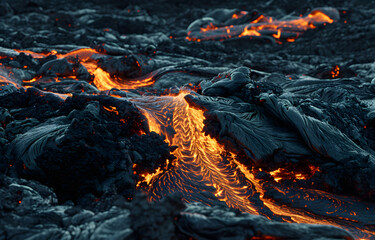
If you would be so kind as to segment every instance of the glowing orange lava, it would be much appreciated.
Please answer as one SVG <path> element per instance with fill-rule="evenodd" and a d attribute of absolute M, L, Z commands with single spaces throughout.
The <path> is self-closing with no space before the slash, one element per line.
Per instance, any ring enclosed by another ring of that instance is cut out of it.
<path fill-rule="evenodd" d="M 149 122 L 150 130 L 166 135 L 169 143 L 178 146 L 177 150 L 173 152 L 177 159 L 174 163 L 174 171 L 168 171 L 161 176 L 153 175 L 153 181 L 158 181 L 159 183 L 168 182 L 162 179 L 172 177 L 175 171 L 183 177 L 199 183 L 213 190 L 213 194 L 219 200 L 224 202 L 229 206 L 247 212 L 256 214 L 257 210 L 248 199 L 251 195 L 247 185 L 238 177 L 238 171 L 233 171 L 236 166 L 228 161 L 234 156 L 229 155 L 225 156 L 226 151 L 216 140 L 206 135 L 202 132 L 204 124 L 203 123 L 204 118 L 203 111 L 192 108 L 185 101 L 184 96 L 189 93 L 183 91 L 177 96 L 167 96 L 154 98 L 157 102 L 162 102 L 166 104 L 159 112 L 173 112 L 173 118 L 166 119 L 156 111 L 147 108 L 141 103 L 142 99 L 137 99 L 136 104 L 141 107 Z M 178 191 L 185 190 L 189 193 L 193 190 L 183 185 L 183 179 L 177 179 L 173 185 L 165 186 L 169 191 Z M 172 135 L 167 132 L 163 127 L 162 122 L 169 122 L 173 127 L 176 133 Z M 152 97 L 147 100 L 153 101 Z M 153 195 L 152 199 L 157 197 Z"/>
<path fill-rule="evenodd" d="M 52 55 L 56 56 L 58 59 L 65 58 L 69 61 L 77 60 L 87 69 L 90 74 L 94 75 L 94 83 L 97 88 L 102 91 L 105 90 L 109 90 L 113 88 L 122 89 L 136 89 L 141 87 L 145 87 L 153 85 L 155 81 L 154 77 L 155 73 L 150 73 L 138 78 L 130 79 L 114 78 L 107 72 L 98 66 L 97 60 L 93 59 L 93 55 L 100 55 L 104 54 L 99 52 L 94 49 L 88 48 L 84 48 L 80 49 L 74 50 L 65 54 L 61 54 L 54 50 L 50 52 L 46 53 L 37 53 L 27 50 L 14 50 L 20 53 L 24 53 L 30 55 L 35 58 L 43 58 Z M 38 81 L 41 77 L 36 77 L 28 81 L 24 81 L 24 83 L 33 83 Z M 77 78 L 74 76 L 69 76 L 63 78 Z M 140 69 L 141 67 L 137 61 L 137 63 Z"/>
<path fill-rule="evenodd" d="M 339 76 L 340 72 L 340 67 L 337 65 L 332 69 L 331 74 L 332 79 L 333 78 L 337 78 Z"/>
<path fill-rule="evenodd" d="M 185 96 L 191 93 L 183 89 L 177 96 L 143 96 L 126 98 L 131 101 L 141 110 L 148 120 L 150 131 L 165 135 L 169 145 L 178 147 L 173 153 L 177 158 L 167 167 L 158 167 L 154 173 L 139 173 L 141 179 L 137 184 L 138 188 L 146 187 L 151 200 L 159 199 L 171 192 L 181 192 L 183 199 L 187 202 L 199 201 L 209 205 L 222 204 L 253 214 L 261 214 L 271 219 L 276 216 L 281 220 L 288 222 L 326 224 L 342 227 L 354 231 L 357 237 L 370 238 L 375 235 L 375 231 L 365 222 L 360 222 L 359 213 L 349 208 L 355 204 L 355 199 L 339 196 L 316 190 L 300 188 L 296 189 L 290 189 L 281 185 L 283 179 L 296 181 L 309 179 L 320 169 L 309 164 L 309 172 L 289 171 L 283 168 L 270 172 L 275 181 L 262 182 L 255 177 L 257 172 L 238 161 L 236 155 L 226 149 L 213 138 L 203 132 L 205 116 L 203 111 L 191 107 L 185 100 Z M 37 58 L 54 55 L 58 58 L 75 58 L 95 76 L 93 82 L 99 90 L 109 90 L 113 88 L 124 89 L 133 89 L 152 85 L 155 81 L 152 74 L 147 75 L 138 79 L 123 79 L 115 78 L 98 66 L 93 54 L 103 54 L 91 49 L 80 49 L 64 54 L 60 54 L 54 51 L 45 54 L 35 53 L 28 51 L 19 51 Z M 310 23 L 306 23 L 306 18 L 313 19 L 317 22 L 330 22 L 322 12 L 313 12 L 304 18 L 296 19 L 294 23 L 304 29 L 316 27 Z M 263 27 L 271 23 L 286 24 L 286 21 L 278 21 L 262 16 L 252 23 Z M 254 34 L 262 33 L 248 25 L 239 33 Z M 277 28 L 272 33 L 274 38 L 282 38 L 284 28 Z M 271 197 L 280 194 L 290 202 L 280 203 Z M 362 210 L 360 218 L 370 219 L 373 215 L 369 209 L 364 217 Z M 232 34 L 236 26 L 223 28 L 227 34 Z M 111 106 L 105 106 L 104 110 L 117 113 L 117 109 Z M 40 78 L 36 77 L 24 83 L 30 84 L 37 82 Z M 0 81 L 13 83 L 5 77 L 0 76 Z M 340 74 L 338 65 L 334 72 L 336 77 Z M 216 31 L 219 29 L 209 29 L 205 32 Z M 269 188 L 273 191 L 273 195 L 268 193 Z M 70 95 L 63 94 L 62 99 Z M 293 37 L 287 41 L 295 41 Z M 116 97 L 122 96 L 112 94 Z"/>
<path fill-rule="evenodd" d="M 103 106 L 104 109 L 110 112 L 113 112 L 117 115 L 119 115 L 119 112 L 118 112 L 116 107 L 112 106 L 107 107 Z"/>
<path fill-rule="evenodd" d="M 232 16 L 232 19 L 238 19 L 246 15 L 247 14 L 249 13 L 246 11 L 242 11 L 238 13 L 234 13 Z"/>
<path fill-rule="evenodd" d="M 319 167 L 314 167 L 316 166 L 309 165 L 309 171 L 290 171 L 286 168 L 280 168 L 270 172 L 270 175 L 273 177 L 276 182 L 278 182 L 284 179 L 288 179 L 296 181 L 297 180 L 305 180 L 311 178 L 315 173 L 315 172 L 319 171 Z"/>
<path fill-rule="evenodd" d="M 131 99 L 148 119 L 150 130 L 165 135 L 169 144 L 179 146 L 173 153 L 177 158 L 173 163 L 171 168 L 144 175 L 143 184 L 147 181 L 146 188 L 149 192 L 151 200 L 158 199 L 171 192 L 181 192 L 184 200 L 188 202 L 195 201 L 200 201 L 209 205 L 214 205 L 217 200 L 225 202 L 227 206 L 246 212 L 254 214 L 261 214 L 271 219 L 275 215 L 287 222 L 325 224 L 346 228 L 356 232 L 358 237 L 367 237 L 375 234 L 371 227 L 362 226 L 358 227 L 359 222 L 353 218 L 358 214 L 352 211 L 348 213 L 348 208 L 354 200 L 335 196 L 321 191 L 301 188 L 293 190 L 283 186 L 274 186 L 273 189 L 287 198 L 292 198 L 292 203 L 303 204 L 302 208 L 285 205 L 267 197 L 267 187 L 255 177 L 251 170 L 236 160 L 235 154 L 228 152 L 214 139 L 202 133 L 204 117 L 203 111 L 192 108 L 185 102 L 184 97 L 189 92 L 183 91 L 178 96 L 163 96 L 157 97 L 145 96 Z M 308 179 L 318 171 L 318 167 L 310 165 L 308 173 L 298 172 L 287 172 L 283 169 L 278 169 L 271 173 L 275 180 L 290 179 L 296 181 Z M 320 208 L 334 209 L 333 211 L 322 214 L 318 214 Z M 174 132 L 168 131 L 169 127 L 173 128 Z M 261 204 L 257 204 L 256 199 L 260 200 Z M 208 195 L 209 190 L 214 196 Z"/>
<path fill-rule="evenodd" d="M 220 27 L 215 26 L 211 23 L 206 27 L 201 29 L 200 31 L 192 31 L 188 33 L 187 40 L 192 41 L 196 41 L 217 40 L 221 41 L 227 39 L 237 37 L 243 37 L 247 36 L 251 37 L 270 36 L 276 39 L 276 40 L 283 39 L 290 42 L 294 41 L 299 35 L 309 29 L 313 29 L 320 25 L 330 24 L 339 19 L 339 14 L 337 10 L 332 8 L 326 8 L 321 10 L 319 9 L 314 10 L 309 14 L 307 16 L 289 20 L 276 20 L 271 17 L 269 17 L 262 15 L 248 24 L 240 25 L 235 25 Z M 232 18 L 236 19 L 246 14 L 246 12 L 241 12 L 241 15 L 233 14 Z"/>

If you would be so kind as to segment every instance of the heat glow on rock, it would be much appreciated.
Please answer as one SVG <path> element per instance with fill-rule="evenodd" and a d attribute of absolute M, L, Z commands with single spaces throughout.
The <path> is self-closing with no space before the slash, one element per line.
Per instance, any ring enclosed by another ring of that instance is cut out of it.
<path fill-rule="evenodd" d="M 287 222 L 325 224 L 341 227 L 348 229 L 358 236 L 366 237 L 375 233 L 370 227 L 356 219 L 357 212 L 349 212 L 345 209 L 357 200 L 341 197 L 316 190 L 302 189 L 292 189 L 278 185 L 272 188 L 291 200 L 291 205 L 280 204 L 275 200 L 266 196 L 266 192 L 269 187 L 255 177 L 254 173 L 261 170 L 251 169 L 236 160 L 236 155 L 216 140 L 203 132 L 204 122 L 204 111 L 190 106 L 185 100 L 185 96 L 193 93 L 187 90 L 181 90 L 180 93 L 161 96 L 135 96 L 127 98 L 139 108 L 147 118 L 150 130 L 166 136 L 166 140 L 169 145 L 178 147 L 172 152 L 176 159 L 163 168 L 158 168 L 154 173 L 138 173 L 141 177 L 137 187 L 148 191 L 150 200 L 157 200 L 172 192 L 180 192 L 186 202 L 200 201 L 208 205 L 224 204 L 232 208 L 253 214 L 260 214 L 272 219 L 277 219 Z M 102 91 L 107 91 L 114 88 L 127 90 L 154 85 L 153 73 L 134 79 L 123 79 L 113 76 L 98 66 L 95 56 L 105 55 L 105 53 L 90 49 L 80 49 L 64 54 L 60 54 L 55 51 L 44 54 L 23 50 L 15 50 L 38 58 L 54 55 L 58 59 L 77 60 L 94 76 L 92 84 Z M 304 180 L 309 178 L 320 169 L 311 164 L 309 173 L 298 172 L 294 173 L 284 169 L 278 169 L 270 173 L 276 183 L 284 179 Z M 321 213 L 318 209 L 330 204 L 331 212 Z M 317 17 L 323 21 L 327 21 L 321 13 L 317 12 L 308 18 Z M 40 78 L 24 81 L 24 84 L 37 83 Z M 115 107 L 107 107 L 106 111 L 118 113 Z M 306 18 L 301 18 L 295 22 L 305 22 Z M 303 29 L 309 26 L 313 29 L 313 25 L 302 25 Z M 251 33 L 246 31 L 242 34 Z M 296 207 L 292 206 L 297 202 Z M 70 96 L 65 94 L 65 98 Z"/>
<path fill-rule="evenodd" d="M 246 37 L 259 37 L 266 36 L 274 38 L 279 44 L 282 41 L 293 42 L 304 32 L 310 29 L 314 29 L 321 25 L 331 24 L 339 19 L 339 14 L 336 9 L 330 8 L 326 8 L 322 9 L 315 9 L 305 16 L 286 20 L 278 20 L 267 16 L 261 15 L 247 24 L 224 26 L 216 26 L 212 23 L 210 23 L 206 26 L 202 27 L 198 30 L 192 30 L 188 32 L 187 40 L 191 41 L 202 42 L 200 41 L 215 40 L 222 41 L 228 39 Z M 246 17 L 248 13 L 242 11 L 240 15 L 233 14 L 232 18 L 237 19 Z"/>

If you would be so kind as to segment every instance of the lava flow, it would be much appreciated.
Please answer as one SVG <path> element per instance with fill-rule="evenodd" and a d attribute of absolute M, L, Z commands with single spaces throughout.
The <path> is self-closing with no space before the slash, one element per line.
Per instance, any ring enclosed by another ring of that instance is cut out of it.
<path fill-rule="evenodd" d="M 219 200 L 224 202 L 230 207 L 254 214 L 258 213 L 256 209 L 248 199 L 255 194 L 250 183 L 240 176 L 238 171 L 233 163 L 233 154 L 226 154 L 223 146 L 219 145 L 215 139 L 205 135 L 202 131 L 204 126 L 203 121 L 203 111 L 189 107 L 184 98 L 187 92 L 182 92 L 177 96 L 151 97 L 144 97 L 132 99 L 136 105 L 141 108 L 148 119 L 151 131 L 166 135 L 169 143 L 178 147 L 174 153 L 177 158 L 172 169 L 168 169 L 165 173 L 159 176 L 154 175 L 150 185 L 151 197 L 152 200 L 160 198 L 169 192 L 181 192 L 185 200 L 189 202 L 196 201 L 203 201 L 210 205 L 215 201 L 215 197 Z M 149 103 L 154 101 L 154 105 Z M 169 130 L 174 128 L 174 132 Z"/>
<path fill-rule="evenodd" d="M 178 146 L 172 154 L 177 158 L 171 163 L 162 168 L 158 167 L 154 173 L 137 173 L 140 177 L 137 187 L 148 191 L 150 200 L 160 199 L 171 192 L 179 192 L 186 202 L 200 202 L 210 205 L 218 205 L 223 204 L 241 211 L 253 214 L 260 214 L 272 219 L 277 219 L 288 222 L 326 224 L 346 228 L 358 237 L 369 237 L 375 233 L 366 222 L 370 222 L 374 206 L 364 203 L 352 209 L 358 199 L 338 196 L 315 190 L 300 188 L 296 189 L 291 187 L 284 186 L 281 180 L 288 179 L 295 181 L 305 180 L 313 176 L 320 169 L 309 164 L 307 173 L 301 171 L 292 171 L 281 168 L 269 173 L 275 181 L 262 182 L 255 177 L 255 173 L 262 170 L 249 169 L 236 160 L 236 155 L 221 145 L 217 141 L 203 132 L 204 122 L 204 112 L 189 106 L 184 97 L 192 92 L 182 89 L 178 95 L 162 96 L 142 96 L 129 93 L 128 100 L 132 101 L 143 113 L 148 120 L 150 131 L 165 135 L 167 143 L 171 146 Z M 80 49 L 66 54 L 60 54 L 56 52 L 45 54 L 34 53 L 29 51 L 19 51 L 37 58 L 53 55 L 58 59 L 65 58 L 69 61 L 79 61 L 94 77 L 93 84 L 100 90 L 105 91 L 113 88 L 124 89 L 136 89 L 140 87 L 152 85 L 154 81 L 152 74 L 133 80 L 122 80 L 113 76 L 98 66 L 96 58 L 104 54 L 92 49 Z M 39 77 L 30 81 L 22 81 L 27 86 L 38 83 Z M 118 115 L 116 108 L 109 107 L 105 109 Z"/>
<path fill-rule="evenodd" d="M 261 214 L 271 219 L 278 219 L 288 222 L 326 224 L 346 228 L 358 237 L 371 237 L 375 232 L 357 217 L 357 211 L 362 214 L 363 219 L 371 218 L 373 206 L 360 207 L 354 210 L 349 210 L 358 199 L 336 196 L 320 191 L 301 188 L 297 189 L 288 188 L 281 185 L 271 186 L 260 182 L 248 168 L 236 160 L 235 154 L 226 151 L 215 139 L 205 135 L 202 130 L 204 118 L 203 111 L 191 108 L 183 98 L 188 92 L 182 91 L 178 96 L 146 96 L 130 98 L 143 112 L 148 119 L 150 130 L 165 135 L 169 144 L 179 147 L 172 153 L 178 158 L 173 162 L 172 167 L 163 171 L 159 169 L 154 173 L 144 174 L 143 179 L 138 185 L 147 190 L 151 200 L 159 199 L 171 192 L 179 192 L 186 202 L 200 201 L 208 205 L 218 205 L 220 201 L 225 202 L 227 206 L 246 212 L 254 214 Z M 293 178 L 297 181 L 309 178 L 319 169 L 310 165 L 310 174 L 294 173 L 287 173 L 280 169 L 270 173 L 277 183 L 283 178 Z M 282 198 L 272 199 L 266 196 L 269 190 L 277 191 Z"/>
<path fill-rule="evenodd" d="M 224 26 L 216 26 L 211 22 L 207 26 L 203 27 L 198 31 L 189 31 L 186 39 L 190 41 L 197 41 L 197 42 L 209 40 L 216 40 L 220 41 L 233 38 L 250 37 L 260 37 L 264 36 L 273 37 L 280 44 L 282 40 L 292 42 L 300 35 L 307 30 L 316 28 L 321 25 L 331 24 L 335 21 L 339 20 L 339 14 L 337 10 L 333 8 L 323 8 L 314 10 L 306 16 L 287 20 L 276 20 L 271 17 L 261 15 L 256 19 L 247 24 Z M 242 12 L 241 16 L 235 15 L 231 18 L 237 19 L 246 15 L 246 12 Z"/>
<path fill-rule="evenodd" d="M 126 79 L 110 75 L 109 73 L 98 66 L 98 58 L 106 54 L 101 53 L 94 49 L 88 48 L 83 48 L 77 50 L 71 51 L 65 54 L 61 54 L 54 50 L 50 52 L 46 53 L 36 53 L 31 51 L 25 50 L 15 50 L 16 52 L 25 54 L 30 55 L 35 58 L 42 58 L 50 56 L 56 56 L 57 59 L 67 59 L 69 63 L 74 63 L 78 61 L 81 64 L 86 68 L 88 72 L 94 76 L 93 82 L 97 89 L 101 90 L 105 90 L 114 88 L 123 89 L 136 89 L 141 87 L 152 86 L 155 82 L 154 76 L 157 72 L 150 73 L 138 78 Z M 37 77 L 30 80 L 24 81 L 24 83 L 33 83 L 41 77 Z M 136 65 L 140 68 L 138 61 Z M 74 76 L 69 76 L 72 78 L 77 78 Z"/>
<path fill-rule="evenodd" d="M 188 2 L 160 1 L 155 2 L 103 1 L 3 0 L 0 18 L 0 99 L 0 239 L 41 238 L 95 239 L 99 238 L 146 239 L 336 239 L 375 240 L 375 68 L 371 50 L 375 48 L 374 36 L 375 9 L 369 1 L 254 1 L 246 3 L 239 1 Z"/>

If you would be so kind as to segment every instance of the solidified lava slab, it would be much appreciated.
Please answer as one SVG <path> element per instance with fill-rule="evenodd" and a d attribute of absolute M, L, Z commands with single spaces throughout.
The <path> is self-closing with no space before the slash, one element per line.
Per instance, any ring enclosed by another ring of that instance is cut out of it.
<path fill-rule="evenodd" d="M 0 239 L 304 239 L 375 239 L 375 119 L 374 98 L 375 94 L 374 39 L 375 14 L 370 1 L 269 1 L 265 2 L 169 1 L 83 1 L 3 0 L 0 12 L 0 168 Z"/>

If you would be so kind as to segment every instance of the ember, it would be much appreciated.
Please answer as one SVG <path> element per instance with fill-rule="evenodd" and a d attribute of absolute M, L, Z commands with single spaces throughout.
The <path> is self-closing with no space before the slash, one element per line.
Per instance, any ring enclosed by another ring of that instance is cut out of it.
<path fill-rule="evenodd" d="M 356 0 L 343 3 L 316 1 L 291 2 L 259 1 L 248 6 L 235 2 L 210 3 L 194 2 L 176 4 L 166 1 L 128 3 L 123 1 L 68 1 L 62 4 L 54 0 L 4 0 L 0 13 L 0 22 L 5 30 L 0 32 L 0 235 L 10 239 L 23 238 L 46 239 L 56 238 L 85 239 L 371 239 L 375 237 L 374 223 L 375 205 L 375 149 L 374 60 L 368 49 L 374 49 L 373 14 L 371 2 Z"/>
<path fill-rule="evenodd" d="M 103 106 L 104 109 L 110 112 L 114 112 L 116 115 L 120 115 L 119 114 L 117 110 L 116 107 L 111 106 L 107 107 Z"/>
<path fill-rule="evenodd" d="M 335 78 L 339 76 L 340 72 L 340 67 L 336 65 L 331 72 L 332 76 L 332 78 Z"/>
<path fill-rule="evenodd" d="M 299 180 L 306 180 L 310 178 L 314 175 L 316 171 L 319 171 L 319 167 L 315 167 L 311 165 L 310 165 L 307 171 L 306 170 L 302 172 L 295 172 L 286 168 L 280 168 L 271 172 L 270 173 L 271 177 L 272 175 L 274 179 L 277 183 L 278 182 L 284 179 Z"/>

